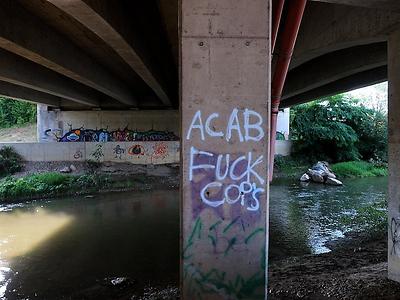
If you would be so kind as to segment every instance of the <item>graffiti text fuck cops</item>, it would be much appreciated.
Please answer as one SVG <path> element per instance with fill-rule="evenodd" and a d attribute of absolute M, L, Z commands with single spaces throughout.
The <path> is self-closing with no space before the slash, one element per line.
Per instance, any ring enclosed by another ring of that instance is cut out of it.
<path fill-rule="evenodd" d="M 189 180 L 192 184 L 200 184 L 203 186 L 197 187 L 201 201 L 208 206 L 215 208 L 225 204 L 233 205 L 235 204 L 243 206 L 249 211 L 255 211 L 259 210 L 260 204 L 260 195 L 264 193 L 265 178 L 256 169 L 262 169 L 264 160 L 264 154 L 257 155 L 250 151 L 243 153 L 215 153 L 207 149 L 198 149 L 192 146 L 189 153 Z M 235 107 L 229 116 L 223 122 L 227 124 L 221 130 L 217 130 L 214 125 L 214 122 L 222 120 L 219 113 L 212 113 L 206 116 L 199 110 L 194 115 L 186 135 L 186 140 L 190 140 L 195 137 L 199 137 L 203 141 L 211 139 L 221 139 L 228 143 L 235 139 L 238 143 L 248 145 L 253 149 L 255 144 L 263 139 L 265 135 L 263 127 L 263 119 L 261 115 L 255 111 L 248 109 L 240 111 Z M 199 183 L 195 182 L 194 177 L 198 174 L 207 173 L 206 178 L 210 178 L 209 182 L 203 180 Z M 234 149 L 236 147 L 229 145 Z"/>

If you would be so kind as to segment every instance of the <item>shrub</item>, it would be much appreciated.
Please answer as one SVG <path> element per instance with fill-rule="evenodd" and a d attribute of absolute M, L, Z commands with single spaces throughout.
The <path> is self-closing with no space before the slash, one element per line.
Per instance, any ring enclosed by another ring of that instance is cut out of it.
<path fill-rule="evenodd" d="M 3 97 L 0 97 L 0 128 L 4 128 L 11 127 L 17 125 L 22 125 L 28 123 L 32 123 L 36 122 L 36 116 L 37 112 L 35 104 Z"/>
<path fill-rule="evenodd" d="M 23 159 L 12 147 L 6 146 L 0 149 L 0 176 L 12 175 L 16 172 L 20 171 L 22 169 L 22 165 Z"/>
<path fill-rule="evenodd" d="M 387 160 L 387 117 L 380 112 L 358 105 L 357 101 L 342 94 L 297 106 L 292 109 L 292 118 L 291 125 L 294 155 L 306 157 L 315 160 L 329 160 L 334 162 L 349 161 L 361 159 L 367 160 L 374 159 Z"/>
<path fill-rule="evenodd" d="M 83 191 L 95 191 L 106 188 L 110 185 L 110 179 L 106 176 L 88 175 L 74 176 L 50 172 L 51 173 L 46 173 L 30 175 L 21 178 L 7 177 L 1 180 L 0 181 L 0 201 L 9 199 L 17 200 L 21 198 L 29 198 L 38 196 L 49 197 L 72 191 L 80 192 Z"/>

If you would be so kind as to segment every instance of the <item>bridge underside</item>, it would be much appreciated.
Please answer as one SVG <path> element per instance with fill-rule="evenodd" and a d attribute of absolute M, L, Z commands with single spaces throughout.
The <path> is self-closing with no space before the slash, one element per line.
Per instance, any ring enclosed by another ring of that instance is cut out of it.
<path fill-rule="evenodd" d="M 1 26 L 0 31 L 0 94 L 32 101 L 63 110 L 86 110 L 91 109 L 114 110 L 137 109 L 179 109 L 179 78 L 178 0 L 161 0 L 147 1 L 139 6 L 132 1 L 124 0 L 112 2 L 105 0 L 76 0 L 72 1 L 54 0 L 5 0 L 0 3 Z M 308 1 L 282 98 L 281 107 L 286 107 L 321 97 L 387 80 L 387 36 L 400 22 L 400 5 L 398 1 L 380 0 L 363 1 L 359 0 L 329 0 L 323 1 Z M 274 51 L 279 54 L 279 46 Z"/>
<path fill-rule="evenodd" d="M 114 110 L 116 122 L 126 110 L 172 110 L 162 113 L 165 127 L 178 128 L 180 118 L 165 118 L 169 113 L 174 114 L 181 104 L 180 130 L 182 141 L 180 150 L 182 167 L 182 246 L 183 274 L 193 274 L 186 279 L 184 295 L 193 300 L 205 290 L 216 292 L 212 299 L 231 298 L 230 291 L 223 291 L 220 287 L 229 285 L 225 281 L 210 290 L 216 279 L 243 284 L 245 278 L 254 289 L 254 295 L 264 295 L 268 230 L 268 185 L 266 171 L 269 165 L 270 93 L 271 77 L 281 50 L 279 33 L 275 50 L 271 53 L 269 20 L 272 14 L 266 0 L 162 0 L 146 1 L 118 0 L 0 0 L 0 94 L 47 105 L 54 114 L 65 111 Z M 325 0 L 308 1 L 282 95 L 281 107 L 287 107 L 325 96 L 389 80 L 390 98 L 389 118 L 390 166 L 389 211 L 391 223 L 389 229 L 389 269 L 391 278 L 400 281 L 400 234 L 396 231 L 400 220 L 399 200 L 400 196 L 400 129 L 400 2 L 396 0 Z M 197 292 L 189 289 L 193 275 L 196 283 L 212 278 Z M 148 120 L 144 112 L 135 112 L 135 120 L 139 115 Z M 284 21 L 279 32 L 287 26 Z M 282 20 L 289 13 L 284 10 Z M 236 189 L 237 195 L 229 194 Z"/>
<path fill-rule="evenodd" d="M 178 42 L 177 19 L 177 1 L 144 1 L 138 8 L 135 2 L 127 0 L 113 1 L 102 0 L 90 1 L 70 1 L 6 0 L 0 2 L 0 15 L 1 19 L 0 34 L 0 94 L 25 99 L 63 109 L 76 110 L 95 108 L 109 109 L 146 108 L 170 109 L 178 107 L 177 52 Z"/>

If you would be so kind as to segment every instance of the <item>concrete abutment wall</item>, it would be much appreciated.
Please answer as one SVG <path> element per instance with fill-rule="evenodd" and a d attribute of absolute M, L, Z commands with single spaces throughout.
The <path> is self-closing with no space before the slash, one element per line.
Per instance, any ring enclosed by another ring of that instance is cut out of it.
<path fill-rule="evenodd" d="M 57 142 L 56 136 L 60 137 L 72 129 L 78 129 L 82 127 L 86 129 L 106 129 L 110 131 L 127 128 L 131 130 L 146 131 L 150 130 L 163 131 L 170 131 L 179 137 L 179 113 L 175 110 L 156 110 L 138 111 L 134 110 L 116 111 L 60 111 L 56 110 L 52 111 L 48 111 L 46 106 L 42 105 L 38 105 L 38 116 L 37 120 L 38 128 L 38 142 Z"/>

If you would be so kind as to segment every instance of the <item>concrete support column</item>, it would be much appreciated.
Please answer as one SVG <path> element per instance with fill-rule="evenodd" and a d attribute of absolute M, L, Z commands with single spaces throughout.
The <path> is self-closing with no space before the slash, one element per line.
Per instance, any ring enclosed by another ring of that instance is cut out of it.
<path fill-rule="evenodd" d="M 181 80 L 182 178 L 181 190 L 182 246 L 181 280 L 183 299 L 262 299 L 266 297 L 266 277 L 268 229 L 268 178 L 270 95 L 270 2 L 263 0 L 182 0 Z"/>
<path fill-rule="evenodd" d="M 62 126 L 60 126 L 58 119 L 58 112 L 54 111 L 49 111 L 47 105 L 37 104 L 37 140 L 39 143 L 44 142 L 56 142 L 57 140 L 56 135 L 61 137 L 62 133 Z"/>
<path fill-rule="evenodd" d="M 400 282 L 400 29 L 390 36 L 388 44 L 388 67 L 389 89 L 389 103 L 388 107 L 389 115 L 389 129 L 388 133 L 389 149 L 389 186 L 388 217 L 389 224 L 388 233 L 388 275 L 390 279 Z"/>

